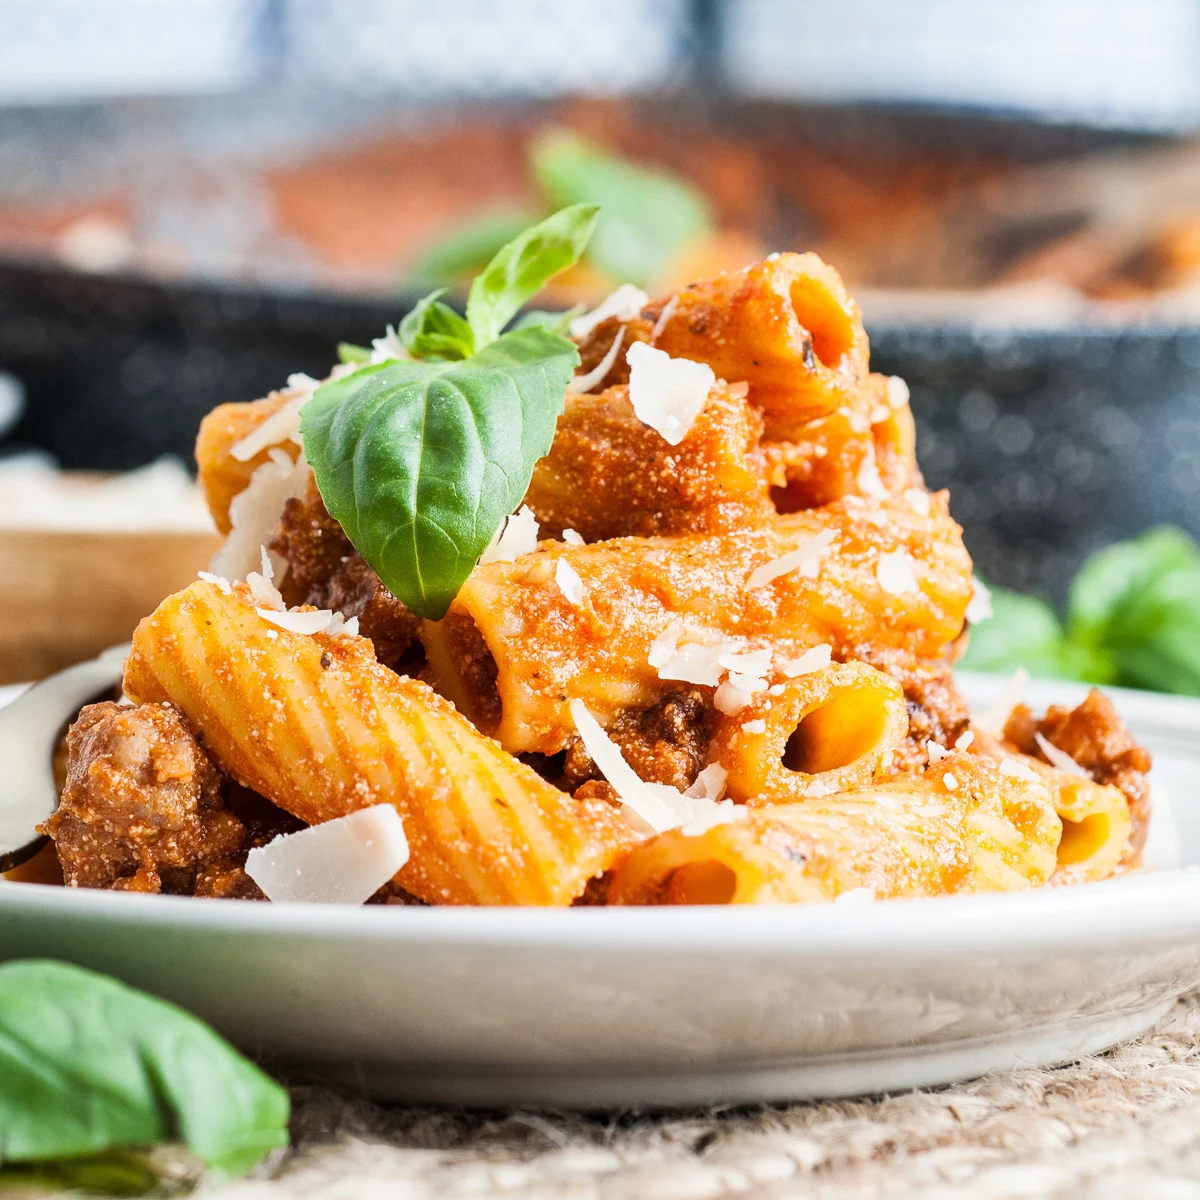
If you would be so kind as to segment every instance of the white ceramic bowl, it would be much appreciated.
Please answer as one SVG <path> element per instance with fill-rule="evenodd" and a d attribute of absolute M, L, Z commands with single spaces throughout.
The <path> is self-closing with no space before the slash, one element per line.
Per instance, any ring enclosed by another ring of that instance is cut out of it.
<path fill-rule="evenodd" d="M 198 1012 L 236 1043 L 277 1063 L 307 1067 L 389 1098 L 479 1105 L 555 1105 L 589 1108 L 766 1101 L 883 1091 L 949 1082 L 1001 1068 L 1061 1062 L 1106 1048 L 1147 1028 L 1181 992 L 1200 984 L 1200 872 L 1185 867 L 1149 869 L 1119 881 L 1015 894 L 808 907 L 530 910 L 288 906 L 77 891 L 16 884 L 0 885 L 0 959 L 48 955 L 106 971 Z M 1117 705 L 1155 754 L 1157 790 L 1171 793 L 1184 863 L 1200 862 L 1200 701 L 1120 692 Z M 1083 691 L 1067 684 L 1032 686 L 1032 703 L 1075 702 Z M 984 704 L 1005 681 L 968 679 L 971 699 Z M 1169 849 L 1166 824 L 1158 818 L 1152 834 L 1157 860 Z"/>

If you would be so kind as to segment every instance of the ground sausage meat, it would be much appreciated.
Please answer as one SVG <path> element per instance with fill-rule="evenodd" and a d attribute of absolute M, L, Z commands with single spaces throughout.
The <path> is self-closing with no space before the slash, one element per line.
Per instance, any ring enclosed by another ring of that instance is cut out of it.
<path fill-rule="evenodd" d="M 388 590 L 375 572 L 359 554 L 353 554 L 341 563 L 330 579 L 322 595 L 316 598 L 309 596 L 308 603 L 341 612 L 347 619 L 358 616 L 360 633 L 372 641 L 378 660 L 386 666 L 398 668 L 419 649 L 418 638 L 420 619 Z"/>
<path fill-rule="evenodd" d="M 67 735 L 68 768 L 60 807 L 41 830 L 54 839 L 67 886 L 143 891 L 191 893 L 205 868 L 240 852 L 247 833 L 244 824 L 225 807 L 221 794 L 222 778 L 179 712 L 167 703 L 131 707 L 105 702 L 85 707 Z"/>
<path fill-rule="evenodd" d="M 332 575 L 347 557 L 354 554 L 354 548 L 339 524 L 327 511 L 314 481 L 310 478 L 306 496 L 286 501 L 278 529 L 267 547 L 287 561 L 288 569 L 280 584 L 280 589 L 289 605 L 311 603 L 310 596 L 315 591 L 326 587 Z"/>
<path fill-rule="evenodd" d="M 1052 705 L 1041 720 L 1035 719 L 1029 707 L 1023 704 L 1015 707 L 1007 720 L 1004 732 L 1005 740 L 1022 753 L 1049 761 L 1037 743 L 1037 733 L 1073 759 L 1098 783 L 1116 785 L 1128 799 L 1132 824 L 1130 856 L 1139 854 L 1145 842 L 1150 812 L 1149 773 L 1151 765 L 1150 753 L 1135 741 L 1108 697 L 1093 688 L 1084 701 L 1074 709 Z"/>
<path fill-rule="evenodd" d="M 671 694 L 650 708 L 623 713 L 607 731 L 631 768 L 643 779 L 672 786 L 682 790 L 690 786 L 708 761 L 708 747 L 714 731 L 715 719 L 711 704 L 702 690 L 686 689 Z M 574 793 L 585 782 L 604 778 L 579 738 L 566 750 L 563 786 Z"/>

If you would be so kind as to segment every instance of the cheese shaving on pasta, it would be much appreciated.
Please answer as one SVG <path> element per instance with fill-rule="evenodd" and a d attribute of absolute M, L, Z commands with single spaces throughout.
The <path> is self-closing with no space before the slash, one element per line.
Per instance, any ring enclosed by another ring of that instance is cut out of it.
<path fill-rule="evenodd" d="M 907 551 L 898 550 L 880 554 L 876 567 L 876 578 L 882 590 L 893 595 L 901 595 L 918 592 L 920 588 L 915 575 L 912 558 Z"/>
<path fill-rule="evenodd" d="M 584 538 L 575 530 L 571 528 L 564 528 L 562 531 L 562 540 L 566 543 L 573 546 L 582 546 L 586 544 Z"/>
<path fill-rule="evenodd" d="M 1035 735 L 1035 741 L 1049 762 L 1058 769 L 1070 774 L 1085 778 L 1091 778 L 1090 774 L 1068 754 L 1052 743 L 1038 731 Z"/>
<path fill-rule="evenodd" d="M 535 515 L 528 506 L 523 505 L 516 513 L 510 515 L 479 558 L 478 565 L 501 561 L 512 562 L 537 550 L 539 525 Z"/>
<path fill-rule="evenodd" d="M 585 587 L 581 578 L 576 571 L 565 558 L 559 558 L 556 564 L 555 571 L 555 579 L 559 588 L 573 606 L 578 606 L 583 603 L 585 594 Z"/>
<path fill-rule="evenodd" d="M 972 592 L 970 600 L 965 611 L 965 620 L 971 624 L 977 624 L 990 618 L 994 615 L 990 590 L 976 576 L 972 576 Z"/>
<path fill-rule="evenodd" d="M 202 581 L 217 587 L 224 595 L 232 595 L 232 586 L 229 580 L 206 571 L 199 571 L 196 576 Z"/>
<path fill-rule="evenodd" d="M 625 338 L 625 329 L 621 326 L 609 349 L 595 368 L 584 374 L 573 377 L 567 387 L 568 394 L 584 394 L 603 381 L 614 364 Z"/>
<path fill-rule="evenodd" d="M 380 804 L 289 834 L 278 836 L 263 847 L 252 849 L 247 856 L 245 870 L 271 902 L 335 903 L 361 905 L 393 878 L 409 859 L 409 848 L 401 817 L 392 805 Z"/>
<path fill-rule="evenodd" d="M 894 410 L 903 407 L 910 402 L 910 390 L 905 380 L 898 376 L 889 376 L 886 385 L 888 403 Z"/>
<path fill-rule="evenodd" d="M 780 672 L 787 678 L 793 678 L 820 670 L 830 665 L 832 658 L 832 646 L 828 644 L 821 644 L 811 648 L 798 657 L 781 663 L 779 667 Z"/>
<path fill-rule="evenodd" d="M 1023 667 L 1018 667 L 1002 694 L 985 711 L 975 718 L 974 723 L 986 732 L 1000 736 L 1014 707 L 1021 702 L 1030 679 L 1029 672 Z"/>
<path fill-rule="evenodd" d="M 629 389 L 630 400 L 637 418 L 655 430 L 671 445 L 678 445 L 687 435 L 697 417 L 703 409 L 716 380 L 715 373 L 709 365 L 682 358 L 675 358 L 642 342 L 635 342 L 628 350 L 626 358 L 630 368 Z"/>
<path fill-rule="evenodd" d="M 974 734 L 971 730 L 967 730 L 957 738 L 954 744 L 954 750 L 966 751 L 974 740 Z"/>
<path fill-rule="evenodd" d="M 571 320 L 568 324 L 568 330 L 571 336 L 578 340 L 584 339 L 600 324 L 612 316 L 623 322 L 635 319 L 650 301 L 650 297 L 635 285 L 626 282 L 612 292 L 594 309 Z"/>
<path fill-rule="evenodd" d="M 1001 775 L 1029 782 L 1038 783 L 1041 779 L 1033 768 L 1020 760 L 1011 756 L 1004 756 L 999 765 L 998 770 Z"/>
<path fill-rule="evenodd" d="M 400 360 L 408 358 L 408 354 L 395 328 L 389 324 L 383 337 L 372 340 L 372 350 L 369 362 L 374 365 L 394 360 Z"/>
<path fill-rule="evenodd" d="M 299 393 L 270 416 L 248 435 L 231 447 L 229 453 L 234 459 L 244 462 L 253 458 L 264 449 L 289 440 L 301 444 L 300 432 L 301 410 L 310 399 L 321 382 L 304 373 L 296 373 L 288 377 L 288 389 Z"/>
<path fill-rule="evenodd" d="M 787 554 L 759 566 L 747 577 L 747 588 L 754 589 L 764 587 L 775 579 L 797 570 L 806 578 L 816 578 L 820 558 L 832 545 L 837 535 L 829 528 L 818 533 Z"/>
<path fill-rule="evenodd" d="M 929 493 L 919 488 L 909 488 L 904 493 L 904 499 L 911 509 L 920 516 L 927 517 L 931 514 L 931 502 Z"/>

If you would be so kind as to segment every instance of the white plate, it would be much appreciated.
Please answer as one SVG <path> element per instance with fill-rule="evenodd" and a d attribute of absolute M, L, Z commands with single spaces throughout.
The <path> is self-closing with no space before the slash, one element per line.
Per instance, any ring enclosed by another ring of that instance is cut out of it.
<path fill-rule="evenodd" d="M 279 1063 L 307 1067 L 389 1098 L 485 1105 L 556 1105 L 592 1108 L 766 1101 L 884 1091 L 949 1082 L 1000 1068 L 1067 1061 L 1140 1033 L 1184 990 L 1200 985 L 1200 871 L 1152 869 L 1120 881 L 1016 894 L 811 907 L 528 910 L 282 906 L 0 885 L 0 959 L 43 954 L 106 971 L 195 1010 L 238 1044 Z M 1125 692 L 1115 697 L 1128 722 L 1156 755 L 1155 777 L 1171 792 L 1184 862 L 1200 862 L 1200 701 Z M 1032 703 L 1075 702 L 1084 689 L 1054 683 L 1030 687 Z M 985 703 L 1005 681 L 968 679 L 971 699 Z M 1152 833 L 1162 856 L 1163 825 Z"/>

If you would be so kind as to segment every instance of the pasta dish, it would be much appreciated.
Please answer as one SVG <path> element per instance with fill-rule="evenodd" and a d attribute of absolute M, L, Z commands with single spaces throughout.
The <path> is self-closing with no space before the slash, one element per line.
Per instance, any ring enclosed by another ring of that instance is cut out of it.
<path fill-rule="evenodd" d="M 936 896 L 1094 881 L 1138 865 L 1149 817 L 1148 760 L 1102 693 L 1037 716 L 1021 703 L 972 721 L 952 668 L 985 601 L 944 492 L 927 491 L 916 463 L 913 419 L 904 381 L 872 373 L 860 311 L 836 272 L 813 254 L 784 253 L 654 299 L 626 284 L 591 313 L 515 315 L 536 288 L 577 258 L 597 215 L 581 204 L 522 234 L 473 283 L 465 318 L 434 294 L 371 347 L 348 347 L 326 381 L 297 376 L 264 399 L 224 404 L 205 418 L 196 443 L 200 482 L 225 544 L 208 571 L 140 623 L 124 668 L 124 701 L 88 705 L 69 731 L 62 806 L 46 825 L 68 886 L 227 898 L 464 905 L 787 903 Z"/>

